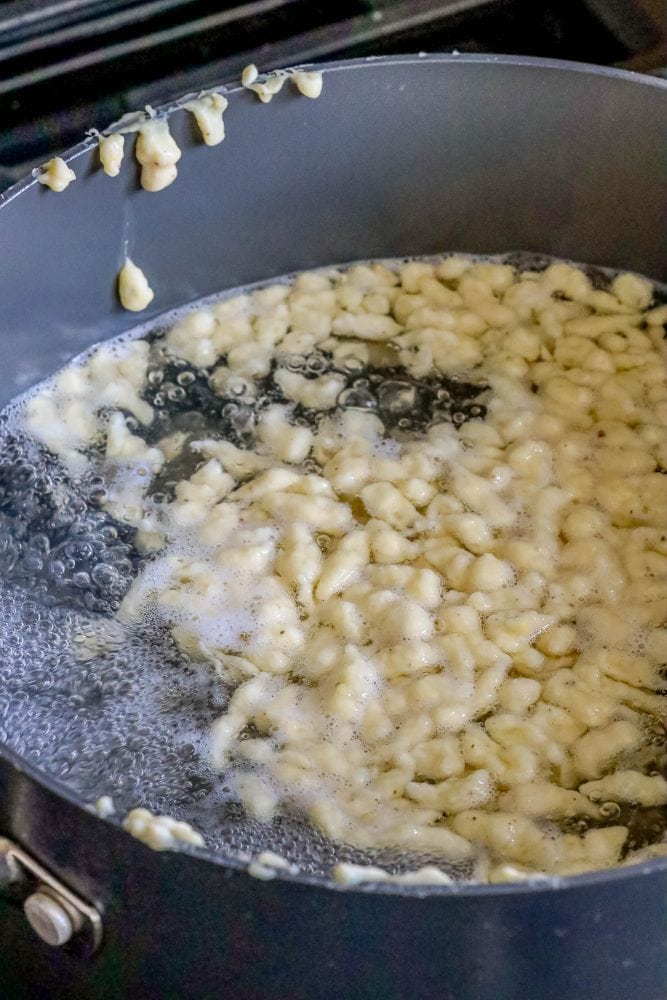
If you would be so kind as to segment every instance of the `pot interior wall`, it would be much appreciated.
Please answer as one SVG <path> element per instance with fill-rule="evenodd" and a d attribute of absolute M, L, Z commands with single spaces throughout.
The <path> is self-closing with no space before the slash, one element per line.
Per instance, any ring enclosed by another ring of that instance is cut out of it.
<path fill-rule="evenodd" d="M 499 60 L 493 57 L 431 56 L 362 61 L 328 68 L 322 98 L 311 102 L 287 87 L 267 106 L 247 91 L 232 91 L 226 117 L 227 139 L 212 149 L 197 140 L 190 115 L 180 110 L 171 115 L 171 128 L 184 150 L 176 183 L 154 195 L 138 188 L 136 165 L 130 155 L 116 180 L 102 173 L 95 149 L 81 148 L 72 161 L 78 180 L 60 195 L 34 183 L 14 197 L 0 198 L 0 405 L 93 342 L 116 334 L 132 325 L 115 300 L 115 276 L 126 252 L 145 270 L 156 293 L 148 318 L 203 295 L 298 269 L 351 260 L 457 250 L 471 252 L 538 251 L 586 262 L 631 268 L 660 279 L 665 277 L 661 216 L 665 201 L 665 148 L 660 139 L 667 130 L 666 84 L 626 74 L 529 60 Z"/>

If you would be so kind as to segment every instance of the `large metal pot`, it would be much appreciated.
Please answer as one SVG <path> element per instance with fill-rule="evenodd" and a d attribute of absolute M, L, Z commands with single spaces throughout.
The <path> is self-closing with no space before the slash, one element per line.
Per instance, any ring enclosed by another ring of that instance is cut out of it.
<path fill-rule="evenodd" d="M 323 96 L 315 103 L 283 91 L 267 108 L 246 92 L 230 89 L 226 142 L 213 151 L 194 141 L 185 112 L 172 113 L 172 130 L 185 150 L 176 184 L 156 196 L 139 190 L 132 169 L 113 182 L 97 168 L 93 139 L 68 154 L 79 180 L 58 196 L 29 179 L 0 198 L 0 405 L 91 343 L 123 331 L 128 319 L 115 302 L 113 282 L 127 242 L 155 287 L 154 314 L 215 291 L 298 269 L 340 261 L 456 250 L 488 253 L 519 249 L 637 270 L 662 281 L 667 277 L 662 219 L 666 203 L 667 83 L 617 71 L 528 59 L 436 55 L 343 63 L 326 66 Z M 37 939 L 20 912 L 21 887 L 8 890 L 15 902 L 0 901 L 0 989 L 6 997 L 217 997 L 372 1000 L 428 997 L 457 1000 L 628 1000 L 663 1000 L 667 992 L 667 860 L 538 885 L 470 886 L 424 889 L 388 887 L 341 891 L 290 876 L 263 883 L 204 851 L 155 854 L 114 825 L 86 813 L 71 792 L 6 749 L 0 751 L 0 831 L 101 914 L 104 938 L 100 949 L 50 947 Z M 17 866 L 5 856 L 3 878 Z"/>

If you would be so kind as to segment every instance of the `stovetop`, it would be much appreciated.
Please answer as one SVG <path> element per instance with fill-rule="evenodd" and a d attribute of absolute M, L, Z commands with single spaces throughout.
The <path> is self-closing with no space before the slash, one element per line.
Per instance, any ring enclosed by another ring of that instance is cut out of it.
<path fill-rule="evenodd" d="M 243 66 L 254 61 L 262 70 L 330 58 L 424 51 L 494 52 L 562 58 L 655 71 L 667 64 L 665 0 L 343 0 L 255 0 L 246 3 L 223 0 L 0 0 L 0 190 L 52 154 L 76 142 L 89 127 L 103 128 L 125 112 L 238 77 Z"/>

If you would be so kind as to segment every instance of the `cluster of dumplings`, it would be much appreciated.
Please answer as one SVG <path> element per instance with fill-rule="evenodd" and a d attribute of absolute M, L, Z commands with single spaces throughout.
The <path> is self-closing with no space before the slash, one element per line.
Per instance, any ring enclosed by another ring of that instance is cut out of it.
<path fill-rule="evenodd" d="M 148 345 L 136 341 L 113 359 L 104 346 L 83 366 L 63 372 L 30 404 L 28 422 L 31 432 L 77 470 L 91 438 L 106 440 L 105 469 L 115 485 L 107 500 L 113 515 L 135 526 L 147 560 L 119 610 L 126 621 L 159 618 L 189 656 L 208 660 L 234 690 L 227 707 L 212 729 L 211 754 L 252 816 L 269 821 L 284 805 L 299 808 L 332 839 L 370 848 L 396 847 L 449 864 L 465 864 L 479 880 L 501 881 L 547 874 L 573 874 L 665 851 L 665 845 L 629 841 L 626 809 L 655 810 L 667 805 L 667 784 L 658 763 L 664 756 L 665 664 L 667 656 L 667 390 L 663 339 L 667 308 L 653 305 L 653 286 L 637 275 L 620 274 L 602 291 L 579 268 L 563 263 L 524 272 L 502 262 L 448 257 L 393 266 L 378 263 L 299 275 L 295 280 L 230 297 L 186 315 L 163 337 L 168 356 L 198 367 L 221 396 L 235 393 L 252 405 L 262 379 L 275 367 L 283 401 L 258 410 L 250 447 L 215 438 L 172 435 L 149 448 L 141 434 L 154 417 L 140 393 L 149 369 Z M 487 385 L 485 419 L 435 421 L 423 435 L 388 435 L 376 412 L 342 405 L 342 366 L 401 366 L 409 376 L 462 376 Z M 194 473 L 179 483 L 170 503 L 150 504 L 150 479 L 185 449 L 199 458 Z M 292 362 L 316 353 L 331 359 L 332 370 L 303 375 Z M 108 417 L 114 400 L 99 395 L 111 375 L 120 410 Z M 303 409 L 319 414 L 315 424 L 293 419 Z"/>

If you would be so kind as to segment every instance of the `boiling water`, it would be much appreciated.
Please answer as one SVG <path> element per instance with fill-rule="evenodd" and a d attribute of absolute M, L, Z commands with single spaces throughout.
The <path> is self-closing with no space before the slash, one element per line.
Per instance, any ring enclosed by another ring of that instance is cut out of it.
<path fill-rule="evenodd" d="M 111 793 L 120 817 L 137 804 L 187 820 L 204 833 L 208 845 L 229 857 L 273 849 L 311 874 L 324 874 L 337 860 L 378 863 L 399 871 L 434 859 L 388 851 L 364 851 L 333 844 L 298 816 L 285 813 L 266 825 L 249 820 L 208 760 L 208 734 L 230 694 L 210 665 L 188 661 L 177 649 L 167 630 L 154 623 L 135 628 L 123 625 L 113 616 L 143 561 L 134 544 L 134 530 L 118 522 L 103 509 L 106 484 L 94 471 L 76 483 L 58 461 L 20 428 L 25 400 L 19 400 L 0 415 L 0 706 L 0 740 L 88 802 Z M 471 379 L 414 377 L 395 363 L 363 366 L 353 361 L 336 367 L 328 354 L 317 352 L 305 357 L 289 357 L 284 365 L 311 378 L 334 370 L 346 379 L 338 406 L 372 410 L 393 438 L 420 435 L 430 424 L 450 420 L 455 426 L 484 417 L 488 387 Z M 155 408 L 156 418 L 144 438 L 150 444 L 177 430 L 193 439 L 205 436 L 226 439 L 243 449 L 254 444 L 254 417 L 259 408 L 286 401 L 275 378 L 276 364 L 258 386 L 256 399 L 216 395 L 209 382 L 209 373 L 167 355 L 161 342 L 165 322 L 140 332 L 151 342 L 151 363 L 144 398 Z M 176 484 L 204 462 L 185 449 L 154 478 L 149 502 L 158 506 L 171 497 Z M 631 847 L 656 840 L 666 825 L 665 809 L 626 811 L 609 819 L 631 824 Z M 646 762 L 647 771 L 664 768 L 664 734 L 655 733 L 655 759 Z M 294 421 L 315 427 L 323 414 L 297 405 Z M 605 285 L 609 275 L 596 271 L 596 284 Z"/>

